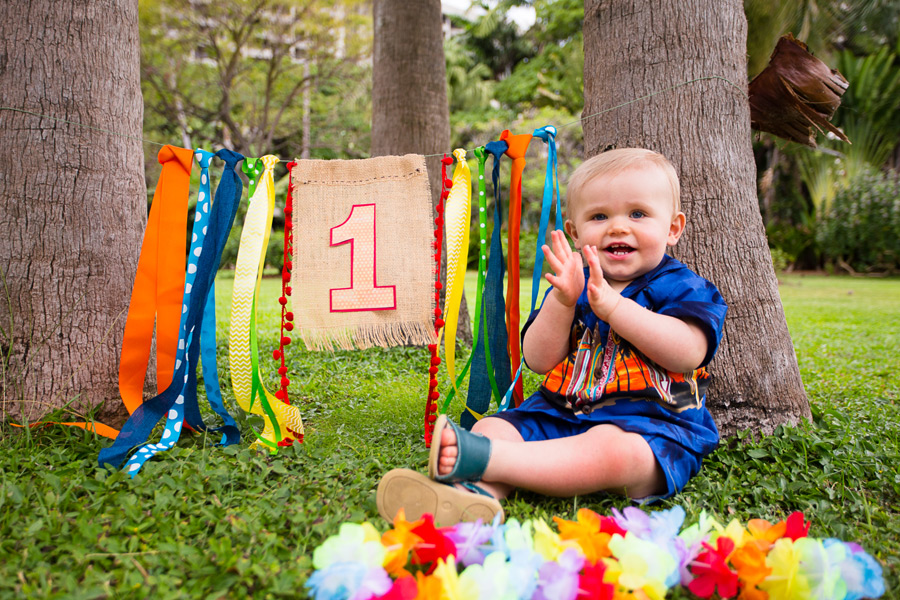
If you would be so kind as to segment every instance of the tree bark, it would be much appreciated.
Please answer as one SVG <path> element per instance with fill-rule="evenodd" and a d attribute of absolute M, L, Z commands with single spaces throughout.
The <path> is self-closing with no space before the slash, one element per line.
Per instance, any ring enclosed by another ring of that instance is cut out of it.
<path fill-rule="evenodd" d="M 450 152 L 449 104 L 447 95 L 440 0 L 423 0 L 415 2 L 404 0 L 375 0 L 373 4 L 374 23 L 372 153 L 376 156 L 412 153 L 429 155 Z M 441 172 L 440 157 L 426 158 L 433 205 L 437 204 L 441 190 Z M 471 323 L 463 296 L 459 324 L 458 339 L 470 344 L 472 340 Z"/>
<path fill-rule="evenodd" d="M 706 400 L 723 436 L 746 428 L 770 434 L 779 423 L 795 423 L 811 415 L 785 319 L 757 201 L 746 80 L 746 20 L 739 0 L 585 0 L 584 132 L 586 157 L 614 147 L 645 147 L 661 152 L 672 161 L 682 180 L 682 209 L 687 215 L 687 230 L 672 253 L 701 275 L 715 283 L 729 305 L 724 338 L 710 369 L 716 377 Z M 590 115 L 655 92 L 663 92 L 594 117 Z M 713 76 L 728 79 L 705 79 L 668 89 L 689 80 Z"/>
<path fill-rule="evenodd" d="M 0 342 L 2 346 L 0 418 L 36 419 L 66 404 L 79 413 L 102 404 L 97 418 L 108 422 L 124 410 L 118 394 L 117 369 L 126 313 L 147 212 L 141 137 L 143 112 L 139 76 L 138 0 L 37 0 L 21 3 L 4 0 L 0 16 L 0 105 L 42 115 L 0 109 L 0 263 L 4 279 L 0 304 Z"/>

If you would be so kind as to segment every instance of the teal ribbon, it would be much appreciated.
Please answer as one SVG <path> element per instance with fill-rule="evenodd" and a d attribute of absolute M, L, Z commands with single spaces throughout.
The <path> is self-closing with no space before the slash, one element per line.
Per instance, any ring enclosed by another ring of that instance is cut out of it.
<path fill-rule="evenodd" d="M 500 162 L 509 146 L 506 141 L 493 141 L 484 146 L 485 151 L 493 156 L 492 180 L 494 195 L 494 224 L 491 239 L 491 244 L 484 290 L 484 321 L 487 340 L 486 353 L 491 359 L 491 370 L 493 378 L 485 377 L 490 383 L 490 388 L 499 405 L 504 399 L 499 390 L 509 388 L 511 383 L 510 362 L 508 350 L 508 338 L 505 321 L 506 315 L 503 286 L 506 263 L 504 258 L 501 237 L 502 213 L 502 204 L 500 182 Z M 483 387 L 478 389 L 473 393 L 488 395 Z M 485 373 L 489 369 L 485 365 Z M 475 371 L 471 377 L 475 378 Z"/>
<path fill-rule="evenodd" d="M 545 243 L 548 224 L 553 201 L 555 182 L 556 208 L 555 228 L 562 231 L 562 215 L 559 190 L 557 148 L 555 138 L 557 131 L 555 127 L 547 125 L 534 131 L 533 136 L 540 139 L 548 145 L 548 158 L 543 192 L 541 216 L 537 240 L 537 244 L 532 282 L 532 295 L 531 312 L 537 309 L 537 301 L 543 266 L 543 253 L 541 249 Z"/>

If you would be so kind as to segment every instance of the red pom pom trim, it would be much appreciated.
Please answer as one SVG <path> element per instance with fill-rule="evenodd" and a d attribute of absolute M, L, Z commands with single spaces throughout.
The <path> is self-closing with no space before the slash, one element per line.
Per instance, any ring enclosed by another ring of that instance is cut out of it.
<path fill-rule="evenodd" d="M 449 190 L 454 184 L 447 174 L 447 166 L 453 164 L 453 159 L 445 154 L 441 160 L 441 174 L 442 188 L 439 200 L 436 207 L 437 216 L 434 220 L 437 227 L 434 231 L 435 239 L 433 246 L 435 250 L 434 257 L 436 265 L 434 272 L 436 276 L 435 290 L 440 290 L 444 287 L 440 279 L 441 250 L 442 246 L 442 231 L 444 207 L 444 201 L 449 197 Z M 428 346 L 431 356 L 429 369 L 429 391 L 424 418 L 424 436 L 426 447 L 430 447 L 433 435 L 434 426 L 437 416 L 438 405 L 436 401 L 439 397 L 437 390 L 437 379 L 434 377 L 437 373 L 441 360 L 437 354 L 437 347 L 435 343 Z M 445 322 L 440 318 L 442 313 L 440 306 L 440 291 L 435 291 L 435 337 Z"/>
<path fill-rule="evenodd" d="M 286 197 L 284 213 L 286 217 L 284 229 L 284 247 L 282 274 L 282 294 L 278 301 L 281 306 L 281 323 L 279 341 L 279 350 L 273 351 L 273 358 L 281 361 L 277 372 L 281 377 L 280 381 L 281 389 L 276 391 L 275 396 L 286 404 L 290 404 L 288 392 L 290 381 L 286 375 L 288 371 L 285 359 L 285 347 L 291 343 L 291 338 L 284 333 L 293 329 L 294 314 L 287 309 L 288 299 L 292 291 L 290 286 L 292 265 L 293 239 L 293 230 L 291 218 L 293 210 L 292 185 L 291 176 L 295 162 L 289 162 L 287 166 L 289 177 L 289 183 Z M 303 434 L 291 432 L 292 437 L 288 437 L 278 442 L 279 446 L 292 446 L 295 437 L 302 444 Z"/>

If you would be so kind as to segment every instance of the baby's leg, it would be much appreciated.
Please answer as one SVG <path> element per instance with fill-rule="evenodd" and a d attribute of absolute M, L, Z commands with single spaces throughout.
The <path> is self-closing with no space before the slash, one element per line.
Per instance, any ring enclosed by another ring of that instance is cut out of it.
<path fill-rule="evenodd" d="M 496 418 L 485 418 L 476 422 L 472 429 L 473 432 L 479 433 L 491 439 L 493 445 L 500 441 L 505 441 L 519 444 L 524 443 L 523 438 L 515 427 L 505 420 Z M 445 474 L 450 472 L 456 462 L 457 454 L 456 436 L 451 427 L 445 427 L 442 432 L 438 473 Z M 477 485 L 499 499 L 505 498 L 516 486 L 484 479 Z M 495 451 L 492 449 L 492 460 Z"/>
<path fill-rule="evenodd" d="M 649 445 L 640 435 L 624 431 L 613 425 L 606 424 L 598 425 L 579 435 L 537 442 L 524 442 L 513 426 L 500 419 L 483 419 L 473 428 L 492 439 L 491 458 L 482 479 L 484 488 L 502 498 L 517 486 L 550 496 L 573 496 L 605 490 L 623 493 L 636 498 L 659 494 L 666 490 L 665 477 Z M 455 435 L 449 427 L 443 433 L 439 471 L 444 474 L 451 469 L 456 459 Z"/>

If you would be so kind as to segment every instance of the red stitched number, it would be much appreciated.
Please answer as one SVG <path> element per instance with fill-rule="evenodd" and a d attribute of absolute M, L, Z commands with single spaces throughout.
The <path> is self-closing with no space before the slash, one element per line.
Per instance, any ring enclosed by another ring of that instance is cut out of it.
<path fill-rule="evenodd" d="M 330 229 L 330 247 L 350 243 L 351 282 L 348 288 L 330 288 L 330 312 L 396 310 L 396 286 L 381 286 L 377 285 L 376 263 L 376 235 L 375 204 L 352 205 L 350 214 L 344 222 Z"/>

